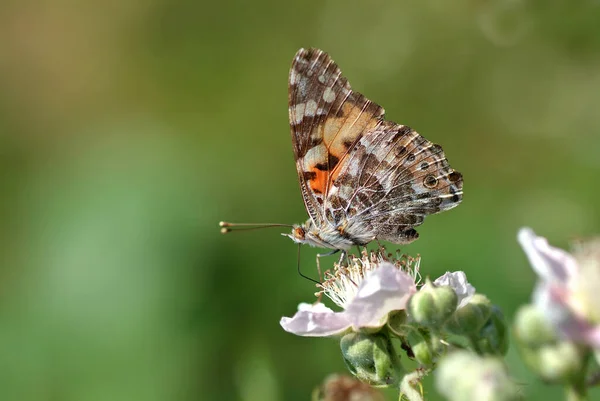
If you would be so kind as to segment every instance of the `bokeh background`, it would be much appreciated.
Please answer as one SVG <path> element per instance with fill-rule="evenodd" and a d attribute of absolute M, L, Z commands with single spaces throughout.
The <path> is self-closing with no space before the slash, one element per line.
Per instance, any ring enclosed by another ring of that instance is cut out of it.
<path fill-rule="evenodd" d="M 279 318 L 294 313 L 298 302 L 313 300 L 314 285 L 296 275 L 296 247 L 275 229 L 220 236 L 218 220 L 295 223 L 306 219 L 296 178 L 287 118 L 287 75 L 292 58 L 299 47 L 320 47 L 331 54 L 355 88 L 386 108 L 388 118 L 412 126 L 429 139 L 443 145 L 452 166 L 464 174 L 464 201 L 456 210 L 429 218 L 420 229 L 421 239 L 401 250 L 423 256 L 422 273 L 436 277 L 447 270 L 463 269 L 477 289 L 499 304 L 511 320 L 518 305 L 528 301 L 535 278 L 515 240 L 518 227 L 528 225 L 560 247 L 567 247 L 571 239 L 600 233 L 599 191 L 600 157 L 600 5 L 597 1 L 441 0 L 352 3 L 340 0 L 291 2 L 271 1 L 110 0 L 102 2 L 52 1 L 2 1 L 0 12 L 0 399 L 22 401 L 117 400 L 305 400 L 328 373 L 345 371 L 336 340 L 295 337 L 280 330 Z M 512 348 L 508 357 L 510 369 L 530 399 L 562 399 L 562 392 L 533 380 Z M 304 271 L 313 271 L 316 249 L 302 248 Z M 439 400 L 432 387 L 426 383 L 429 400 Z"/>

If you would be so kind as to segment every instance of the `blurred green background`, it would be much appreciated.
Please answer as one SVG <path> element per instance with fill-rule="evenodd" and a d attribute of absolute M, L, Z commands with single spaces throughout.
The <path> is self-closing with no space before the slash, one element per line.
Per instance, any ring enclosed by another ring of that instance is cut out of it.
<path fill-rule="evenodd" d="M 179 0 L 61 1 L 7 1 L 0 4 L 0 258 L 0 400 L 53 400 L 308 400 L 312 389 L 329 373 L 345 371 L 336 340 L 295 337 L 280 330 L 279 317 L 293 314 L 299 301 L 313 301 L 314 285 L 296 275 L 296 247 L 276 229 L 219 236 L 218 220 L 294 223 L 306 220 L 296 177 L 287 118 L 287 75 L 293 56 L 299 47 L 320 47 L 331 54 L 355 88 L 386 108 L 388 119 L 409 125 L 444 148 L 453 167 L 464 173 L 464 201 L 456 210 L 429 218 L 419 230 L 421 239 L 401 250 L 423 256 L 422 273 L 436 277 L 447 270 L 465 269 L 471 282 L 513 318 L 517 306 L 529 300 L 535 278 L 515 240 L 517 229 L 525 224 L 564 248 L 572 238 L 600 233 L 599 193 L 600 155 L 600 5 L 597 1 L 437 0 L 384 2 L 310 1 L 199 2 Z M 533 380 L 512 348 L 507 361 L 529 399 L 562 399 L 562 392 Z M 312 272 L 316 250 L 302 247 L 303 269 Z M 428 381 L 428 399 L 439 399 Z"/>

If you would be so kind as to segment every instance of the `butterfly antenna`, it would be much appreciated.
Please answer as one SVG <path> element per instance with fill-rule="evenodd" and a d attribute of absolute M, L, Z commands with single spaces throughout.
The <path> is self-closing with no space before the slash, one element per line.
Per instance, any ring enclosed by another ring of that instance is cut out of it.
<path fill-rule="evenodd" d="M 229 233 L 233 231 L 245 231 L 265 228 L 274 227 L 294 227 L 288 224 L 266 223 L 233 223 L 221 221 L 219 225 L 221 228 L 221 233 L 225 234 Z"/>
<path fill-rule="evenodd" d="M 297 261 L 297 269 L 298 273 L 301 277 L 306 279 L 317 284 L 321 284 L 320 282 L 312 278 L 305 275 L 301 272 L 300 265 L 300 249 L 301 244 L 298 244 Z"/>

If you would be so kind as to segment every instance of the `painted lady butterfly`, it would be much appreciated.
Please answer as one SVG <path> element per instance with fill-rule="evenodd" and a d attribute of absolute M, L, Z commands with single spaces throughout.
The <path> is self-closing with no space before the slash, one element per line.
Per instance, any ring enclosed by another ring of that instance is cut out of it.
<path fill-rule="evenodd" d="M 410 243 L 419 237 L 414 227 L 421 224 L 426 216 L 453 208 L 462 201 L 463 176 L 449 166 L 441 146 L 432 143 L 410 128 L 384 119 L 384 109 L 357 92 L 353 91 L 338 67 L 325 52 L 317 49 L 300 49 L 295 56 L 289 75 L 289 117 L 297 170 L 305 206 L 310 217 L 303 225 L 294 225 L 291 234 L 287 234 L 294 242 L 338 250 L 347 250 L 353 245 L 365 245 L 374 240 L 379 239 L 398 244 Z"/>

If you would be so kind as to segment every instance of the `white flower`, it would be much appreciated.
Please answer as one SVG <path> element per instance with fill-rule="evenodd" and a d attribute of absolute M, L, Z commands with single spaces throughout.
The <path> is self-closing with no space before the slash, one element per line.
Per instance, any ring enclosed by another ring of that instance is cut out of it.
<path fill-rule="evenodd" d="M 446 272 L 445 274 L 434 281 L 434 284 L 438 286 L 449 286 L 454 289 L 458 297 L 458 304 L 457 308 L 460 308 L 468 304 L 472 297 L 476 291 L 474 287 L 467 281 L 466 274 L 460 270 L 456 272 Z"/>
<path fill-rule="evenodd" d="M 539 279 L 533 295 L 534 303 L 542 312 L 546 318 L 562 336 L 573 341 L 587 344 L 595 348 L 600 348 L 600 244 L 596 241 L 581 245 L 574 255 L 549 245 L 546 239 L 538 236 L 529 228 L 523 228 L 519 231 L 518 239 Z"/>
<path fill-rule="evenodd" d="M 387 323 L 388 315 L 392 312 L 406 309 L 408 301 L 417 290 L 418 273 L 420 258 L 405 257 L 393 264 L 381 253 L 369 255 L 364 254 L 361 259 L 353 258 L 349 267 L 337 267 L 334 274 L 329 274 L 321 285 L 322 293 L 328 297 L 343 310 L 339 312 L 335 312 L 320 302 L 313 304 L 302 303 L 293 317 L 283 317 L 280 321 L 282 328 L 291 333 L 302 336 L 332 336 L 351 330 L 357 331 L 361 328 L 379 328 Z M 455 273 L 448 273 L 440 278 L 440 285 L 448 285 L 455 289 L 460 299 L 465 298 L 472 288 L 466 281 L 461 271 L 462 275 Z"/>

